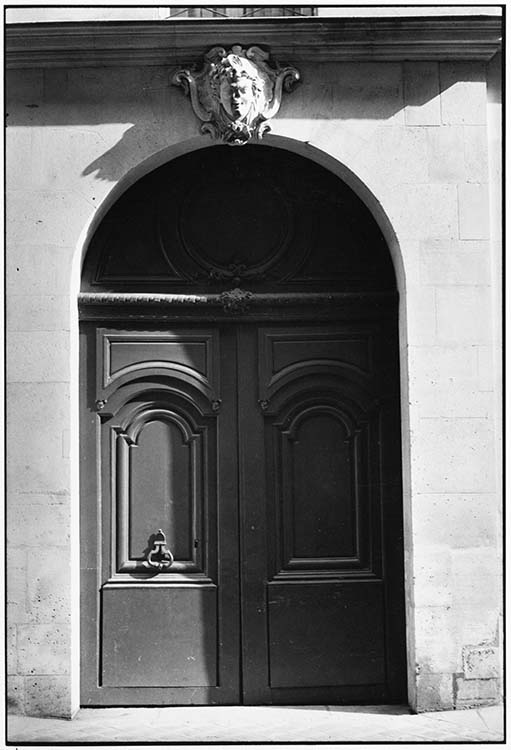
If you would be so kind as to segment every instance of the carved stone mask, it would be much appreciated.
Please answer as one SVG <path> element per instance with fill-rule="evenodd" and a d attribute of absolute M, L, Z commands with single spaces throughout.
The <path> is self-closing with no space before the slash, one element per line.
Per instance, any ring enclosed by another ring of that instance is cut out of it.
<path fill-rule="evenodd" d="M 266 121 L 276 114 L 280 106 L 283 88 L 289 90 L 300 78 L 298 71 L 291 67 L 269 66 L 269 54 L 256 46 L 245 49 L 235 44 L 228 52 L 223 47 L 214 47 L 205 55 L 203 68 L 199 72 L 180 70 L 173 76 L 172 83 L 182 86 L 191 99 L 194 112 L 204 123 L 200 130 L 233 145 L 242 145 L 254 137 L 259 138 L 270 128 Z"/>
<path fill-rule="evenodd" d="M 243 119 L 249 122 L 263 112 L 265 107 L 264 96 L 265 88 L 269 88 L 269 78 L 266 86 L 262 75 L 256 66 L 248 60 L 234 54 L 228 54 L 212 74 L 212 88 L 216 83 L 215 78 L 219 80 L 219 88 L 220 102 L 233 121 Z"/>

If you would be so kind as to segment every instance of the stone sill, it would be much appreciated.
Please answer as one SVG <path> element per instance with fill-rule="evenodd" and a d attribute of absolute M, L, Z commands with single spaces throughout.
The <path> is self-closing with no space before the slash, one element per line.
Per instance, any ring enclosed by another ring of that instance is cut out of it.
<path fill-rule="evenodd" d="M 194 19 L 173 21 L 74 22 L 9 24 L 5 29 L 6 68 L 31 68 L 177 65 L 196 63 L 208 48 L 215 44 L 230 46 L 234 44 L 270 46 L 273 56 L 281 62 L 336 62 L 426 60 L 488 60 L 501 48 L 502 18 L 495 16 L 441 16 L 443 17 L 314 18 Z"/>

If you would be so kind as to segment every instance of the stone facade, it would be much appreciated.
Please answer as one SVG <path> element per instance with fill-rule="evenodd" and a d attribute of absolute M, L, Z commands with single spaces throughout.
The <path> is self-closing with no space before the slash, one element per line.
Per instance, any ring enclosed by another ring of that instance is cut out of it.
<path fill-rule="evenodd" d="M 283 102 L 266 143 L 307 155 L 336 172 L 364 198 L 380 223 L 394 257 L 401 300 L 400 323 L 406 584 L 410 706 L 417 711 L 467 707 L 500 700 L 501 581 L 500 384 L 500 210 L 498 83 L 499 57 L 490 61 L 301 62 L 302 85 Z M 9 70 L 7 81 L 7 385 L 8 661 L 10 706 L 21 713 L 72 716 L 78 708 L 79 578 L 77 400 L 78 388 L 77 313 L 80 267 L 91 231 L 118 194 L 146 172 L 182 153 L 208 144 L 208 136 L 199 136 L 199 123 L 182 91 L 169 85 L 169 66 L 115 66 L 105 67 L 28 67 Z"/>

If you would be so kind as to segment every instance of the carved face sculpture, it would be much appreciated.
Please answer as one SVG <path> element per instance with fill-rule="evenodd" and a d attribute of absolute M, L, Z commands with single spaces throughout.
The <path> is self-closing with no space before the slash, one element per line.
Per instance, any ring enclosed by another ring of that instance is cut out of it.
<path fill-rule="evenodd" d="M 256 118 L 261 112 L 264 105 L 262 98 L 264 83 L 256 66 L 251 61 L 234 54 L 229 54 L 222 61 L 219 71 L 220 86 L 219 91 L 220 102 L 227 113 L 233 120 L 242 120 L 249 121 Z"/>
<path fill-rule="evenodd" d="M 195 113 L 204 122 L 200 130 L 231 145 L 241 145 L 256 137 L 260 139 L 269 128 L 266 121 L 275 116 L 279 108 L 283 89 L 290 90 L 291 85 L 299 80 L 299 73 L 295 68 L 270 65 L 268 52 L 255 45 L 246 49 L 237 43 L 228 51 L 222 46 L 213 47 L 204 55 L 204 68 L 197 72 L 186 69 L 176 71 L 172 80 L 174 84 L 182 86 L 191 99 Z"/>

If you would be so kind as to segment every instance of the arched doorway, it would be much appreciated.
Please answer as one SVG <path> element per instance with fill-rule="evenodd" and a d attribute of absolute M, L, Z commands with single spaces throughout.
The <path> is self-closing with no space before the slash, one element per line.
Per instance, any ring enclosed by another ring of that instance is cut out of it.
<path fill-rule="evenodd" d="M 288 151 L 259 145 L 240 148 L 217 146 L 183 155 L 143 177 L 113 205 L 92 238 L 84 265 L 80 303 L 81 346 L 82 704 L 125 705 L 400 702 L 406 700 L 397 295 L 393 265 L 382 233 L 367 208 L 345 183 L 321 166 Z"/>

